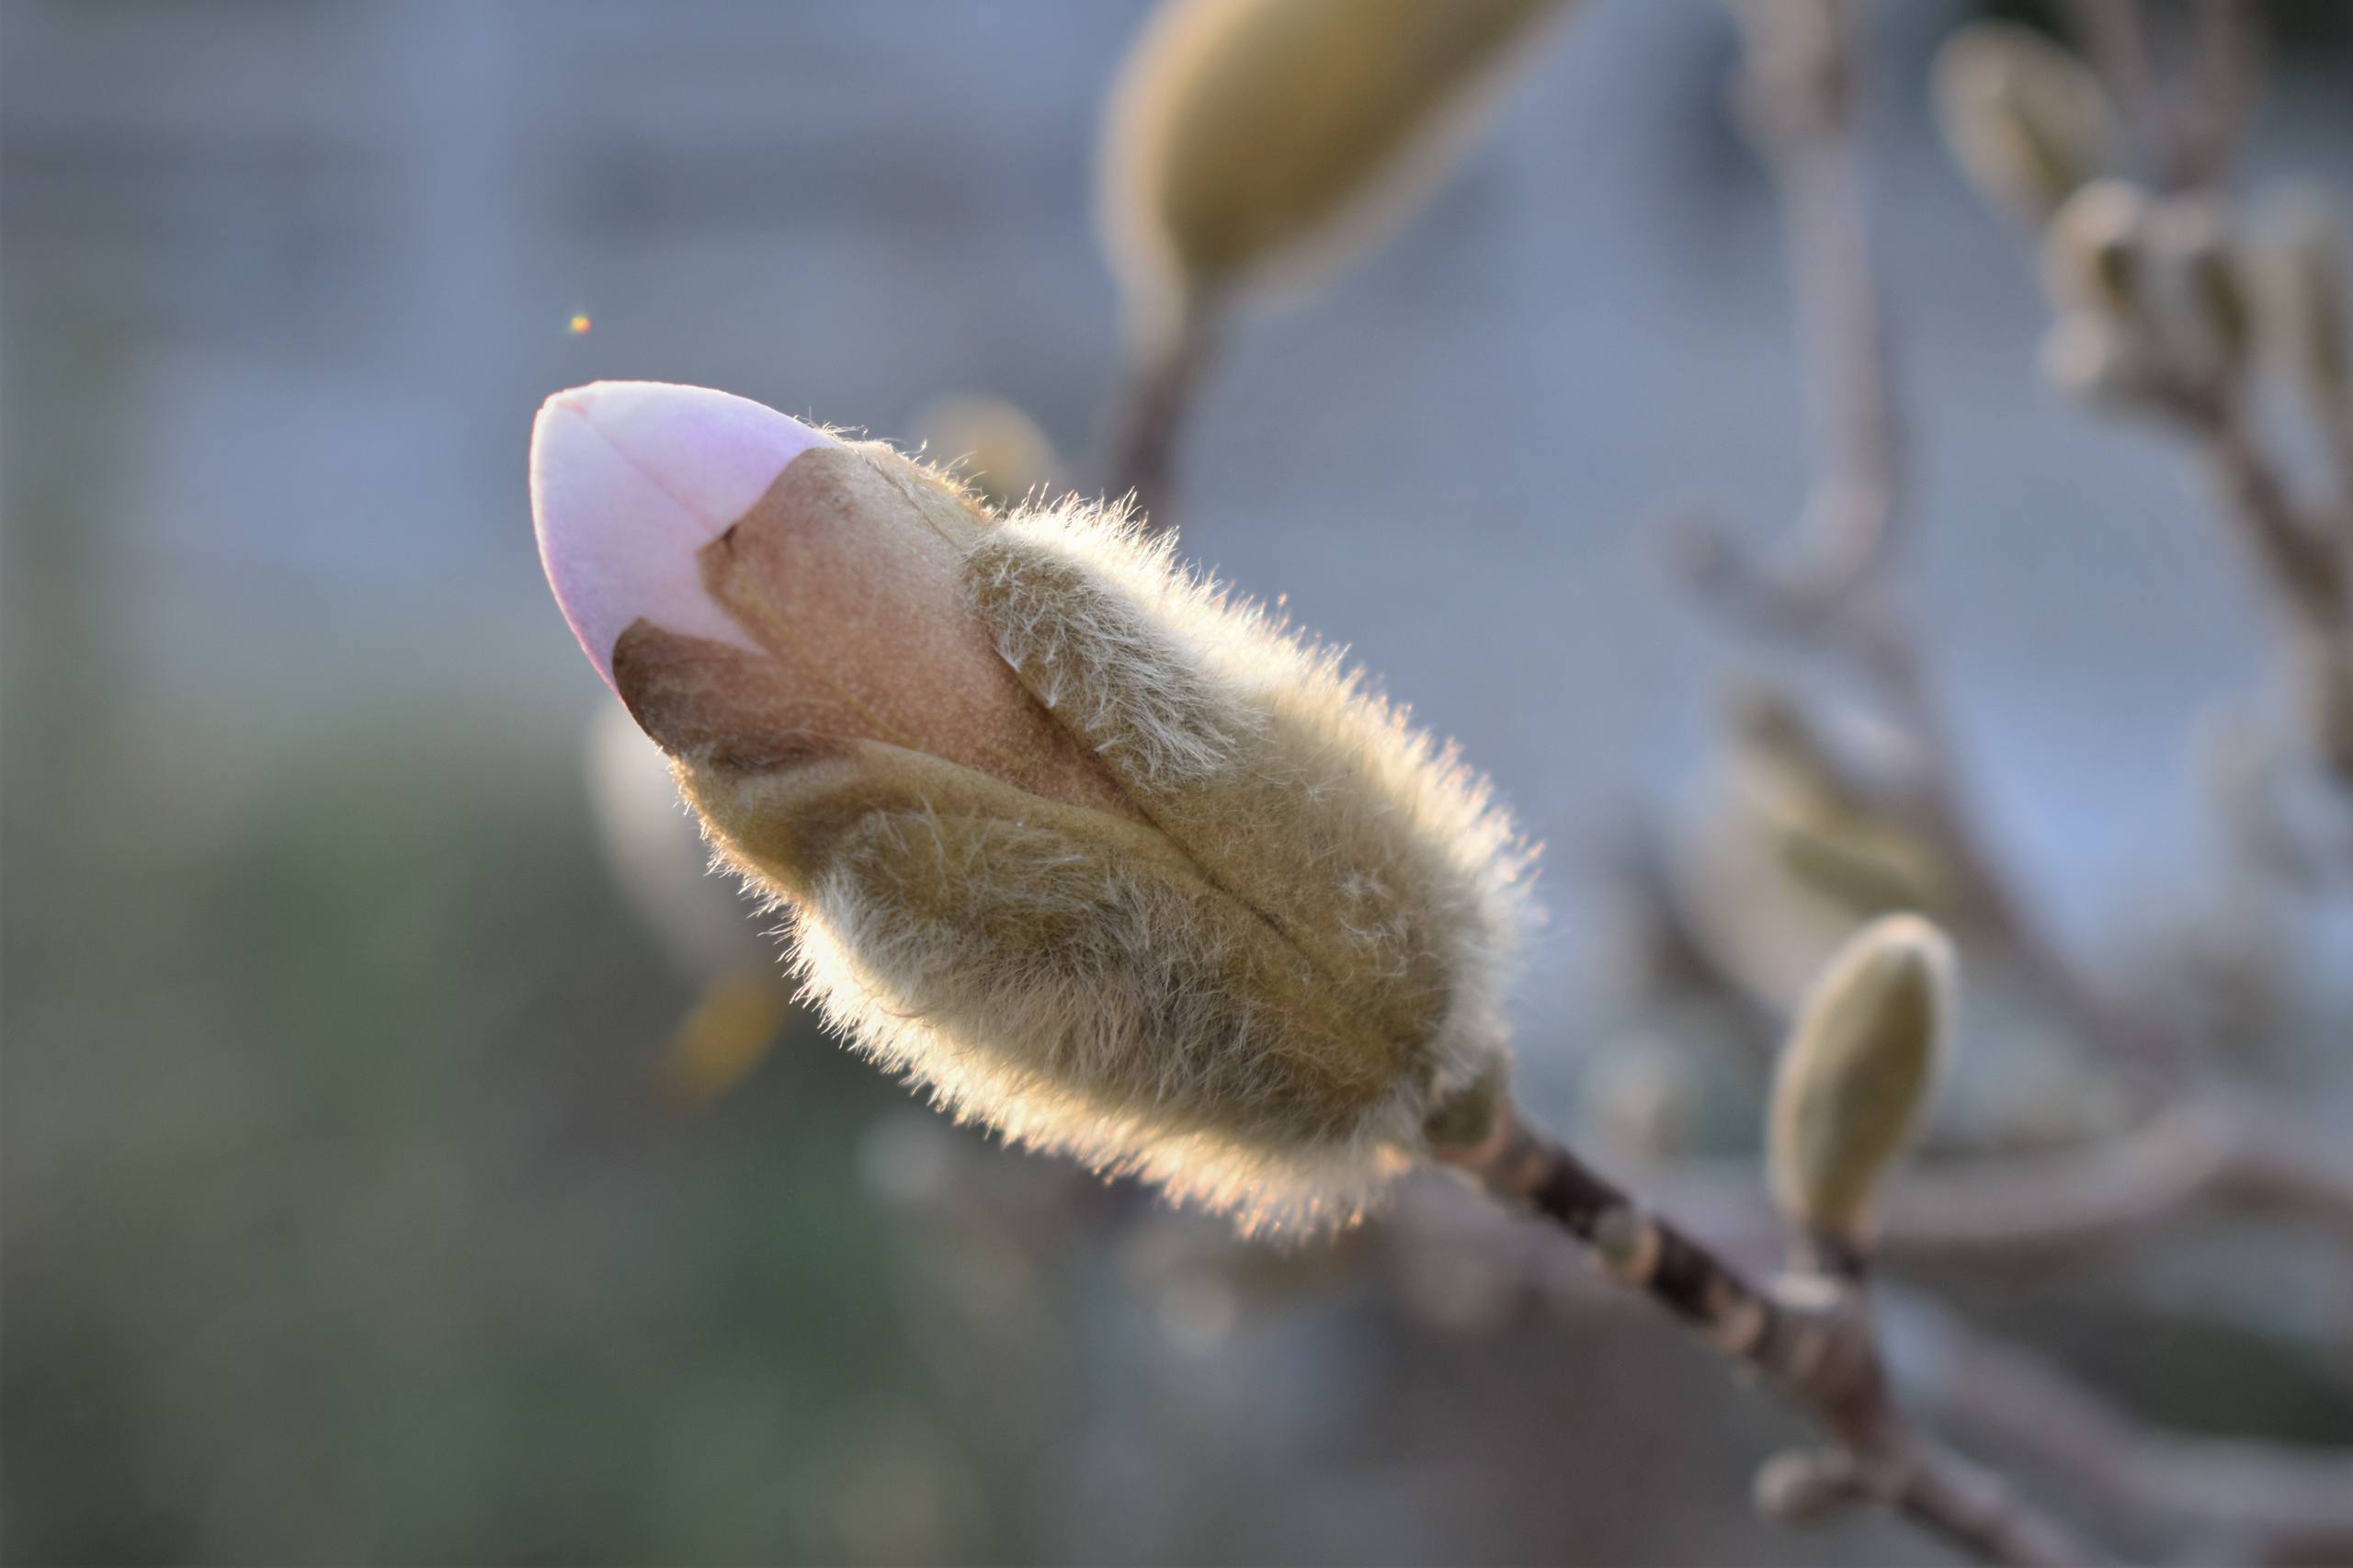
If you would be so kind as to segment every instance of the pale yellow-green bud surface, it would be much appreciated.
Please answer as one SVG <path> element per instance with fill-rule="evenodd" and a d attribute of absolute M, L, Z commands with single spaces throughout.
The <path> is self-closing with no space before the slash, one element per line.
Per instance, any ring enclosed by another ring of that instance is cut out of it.
<path fill-rule="evenodd" d="M 1540 22 L 1565 8 L 1565 0 L 1165 0 L 1131 54 L 1111 98 L 1101 173 L 1105 237 L 1141 335 L 1165 334 L 1199 296 L 1273 276 L 1297 276 L 1342 254 L 1432 187 L 1470 135 L 1504 67 L 1526 53 Z"/>
<path fill-rule="evenodd" d="M 1990 20 L 1961 28 L 1940 48 L 1932 70 L 1932 91 L 1941 132 L 1954 161 L 1985 200 L 2033 228 L 2045 223 L 2077 188 L 2101 173 L 2116 142 L 2114 116 L 2105 93 L 2084 62 L 2028 27 Z"/>
<path fill-rule="evenodd" d="M 1909 1140 L 1938 1077 L 1952 1025 L 1955 961 L 1949 941 L 1934 925 L 1915 915 L 1895 915 L 1875 921 L 1856 934 L 1831 961 L 1803 1003 L 1777 1069 L 1768 1126 L 1768 1168 L 1772 1195 L 1784 1216 L 1811 1233 L 1854 1246 L 1865 1239 L 1880 1182 Z"/>

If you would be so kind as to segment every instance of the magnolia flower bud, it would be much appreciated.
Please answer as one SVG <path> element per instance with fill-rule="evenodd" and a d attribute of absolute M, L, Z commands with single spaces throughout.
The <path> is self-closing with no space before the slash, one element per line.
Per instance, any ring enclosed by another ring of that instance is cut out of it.
<path fill-rule="evenodd" d="M 1943 910 L 1950 901 L 1950 881 L 1941 857 L 1907 813 L 1909 779 L 1898 775 L 1895 758 L 1882 756 L 1876 770 L 1858 766 L 1789 692 L 1767 684 L 1750 681 L 1733 690 L 1727 703 L 1732 793 L 1787 874 L 1859 916 L 1898 909 Z"/>
<path fill-rule="evenodd" d="M 1520 924 L 1522 855 L 1482 785 L 1320 652 L 1176 563 L 1119 516 L 1074 502 L 998 517 L 939 475 L 877 443 L 845 443 L 754 403 L 702 389 L 603 382 L 551 398 L 535 430 L 531 479 L 543 562 L 574 630 L 642 728 L 662 745 L 722 859 L 784 907 L 807 991 L 858 1048 L 1017 1141 L 1066 1151 L 1264 1223 L 1313 1224 L 1351 1218 L 1388 1175 L 1429 1148 L 1433 1115 L 1500 1083 L 1507 1057 L 1500 1002 L 1504 966 Z"/>
<path fill-rule="evenodd" d="M 1880 1179 L 1907 1142 L 1938 1074 L 1950 1028 L 1955 962 L 1950 943 L 1934 925 L 1915 915 L 1896 915 L 1877 920 L 1852 937 L 1818 979 L 1799 1014 L 1777 1069 L 1768 1127 L 1768 1171 L 1775 1201 L 1785 1216 L 1815 1236 L 1852 1249 L 1863 1241 Z"/>
<path fill-rule="evenodd" d="M 2344 415 L 2353 399 L 2353 306 L 2347 299 L 2346 244 L 2343 226 L 2325 196 L 2302 190 L 2274 202 L 2255 268 L 2256 301 L 2265 352 L 2303 388 L 2318 407 Z"/>
<path fill-rule="evenodd" d="M 1130 299 L 1139 337 L 1165 339 L 1199 295 L 1272 276 L 1303 274 L 1345 253 L 1429 190 L 1478 127 L 1498 78 L 1542 18 L 1564 8 L 1564 0 L 1165 0 L 1129 58 L 1110 103 L 1101 176 L 1106 243 Z"/>
<path fill-rule="evenodd" d="M 2097 175 L 2109 159 L 2116 134 L 2111 106 L 2095 76 L 2077 57 L 2026 27 L 2005 22 L 1982 22 L 1964 27 L 1941 46 L 1932 69 L 1932 91 L 1942 133 L 1953 159 L 1985 200 L 2031 226 L 2040 227 L 2079 187 Z"/>

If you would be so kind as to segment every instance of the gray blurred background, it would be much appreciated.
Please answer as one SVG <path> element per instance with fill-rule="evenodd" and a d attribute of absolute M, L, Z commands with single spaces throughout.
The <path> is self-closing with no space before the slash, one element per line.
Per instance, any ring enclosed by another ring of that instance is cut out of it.
<path fill-rule="evenodd" d="M 0 1048 L 5 1048 L 5 1554 L 9 1561 L 1942 1561 L 1915 1535 L 1868 1519 L 1806 1539 L 1746 1516 L 1747 1471 L 1793 1427 L 1649 1315 L 1352 1264 L 1382 1240 L 1279 1255 L 945 1124 L 800 1021 L 702 1093 L 665 1091 L 664 1050 L 704 985 L 598 841 L 585 738 L 607 696 L 560 620 L 534 557 L 523 468 L 531 414 L 551 390 L 601 377 L 698 381 L 895 438 L 943 392 L 1009 397 L 1083 461 L 1116 375 L 1117 307 L 1089 207 L 1101 93 L 1143 8 L 1084 0 L 631 4 L 562 0 L 7 0 L 0 15 L 0 501 L 6 526 L 0 635 Z M 1495 133 L 1391 245 L 1236 337 L 1188 442 L 1187 548 L 1356 653 L 1479 763 L 1554 850 L 1552 925 L 1528 986 L 1525 1076 L 1564 1119 L 1599 1016 L 1578 850 L 1623 801 L 1679 801 L 1709 750 L 1715 677 L 1734 659 L 1660 570 L 1656 521 L 1678 503 L 1714 501 L 1761 541 L 1795 515 L 1809 467 L 1775 203 L 1722 101 L 1737 35 L 1714 5 L 1594 0 L 1513 97 Z M 1875 10 L 1870 179 L 1917 448 L 1920 610 L 1999 836 L 2092 949 L 2200 881 L 2216 849 L 2188 766 L 2195 715 L 2263 680 L 2260 608 L 2177 451 L 2063 402 L 2032 371 L 2044 313 L 2019 239 L 1967 195 L 1927 120 L 1927 59 L 1965 8 L 1927 2 Z M 2353 90 L 2339 6 L 2295 10 L 2247 162 L 2353 193 Z M 2342 920 L 2296 955 L 2325 990 L 2353 979 Z M 2283 1423 L 2353 1437 L 2343 1386 Z"/>

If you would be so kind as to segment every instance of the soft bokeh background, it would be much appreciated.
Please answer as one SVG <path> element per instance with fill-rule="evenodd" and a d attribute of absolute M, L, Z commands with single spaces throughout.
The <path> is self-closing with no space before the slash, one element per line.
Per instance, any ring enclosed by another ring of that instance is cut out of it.
<path fill-rule="evenodd" d="M 1285 1256 L 952 1128 L 796 1020 L 767 1055 L 679 1066 L 677 1026 L 709 983 L 653 862 L 694 863 L 684 843 L 608 854 L 591 804 L 590 721 L 609 699 L 563 630 L 533 556 L 523 471 L 531 413 L 551 390 L 603 376 L 699 381 L 896 437 L 942 392 L 1009 396 L 1083 461 L 1115 375 L 1116 307 L 1088 204 L 1101 90 L 1142 14 L 1137 3 L 621 4 L 565 0 L 7 0 L 0 17 L 0 321 L 5 580 L 0 1044 L 5 1044 L 5 1518 L 9 1561 L 1941 1561 L 1915 1535 L 1869 1519 L 1803 1539 L 1748 1517 L 1747 1471 L 1794 1428 L 1649 1313 L 1539 1298 L 1474 1256 L 1404 1255 L 1385 1233 Z M 1358 654 L 1483 765 L 1563 859 L 1527 1008 L 1527 1079 L 1563 1119 L 1601 1030 L 1574 852 L 1621 801 L 1678 794 L 1709 747 L 1712 680 L 1730 659 L 1659 571 L 1655 518 L 1710 497 L 1767 538 L 1802 496 L 1807 449 L 1771 191 L 1722 107 L 1735 35 L 1715 6 L 1599 0 L 1556 40 L 1469 164 L 1394 242 L 1326 289 L 1243 333 L 1202 404 L 1185 473 L 1188 548 Z M 2032 376 L 2042 312 L 2018 237 L 1968 198 L 1927 124 L 1926 61 L 1958 6 L 1880 7 L 1869 172 L 1918 442 L 1921 612 L 2004 842 L 2096 949 L 2200 884 L 2217 850 L 2187 766 L 2194 716 L 2262 678 L 2259 608 L 2177 451 L 2068 405 Z M 2296 12 L 2249 161 L 2353 193 L 2353 86 L 2341 10 L 2319 0 Z M 2184 1418 L 2353 1437 L 2345 1378 L 2259 1377 L 2266 1346 L 2237 1342 L 2210 1384 L 2288 1391 Z M 2353 949 L 2324 930 L 2292 961 L 2341 995 Z M 2280 1307 L 2307 1322 L 2353 1309 L 2308 1293 Z"/>

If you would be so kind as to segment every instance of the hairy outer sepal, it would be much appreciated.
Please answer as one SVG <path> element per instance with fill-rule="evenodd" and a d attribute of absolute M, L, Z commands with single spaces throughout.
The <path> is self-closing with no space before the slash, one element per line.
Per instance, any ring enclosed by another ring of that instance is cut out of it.
<path fill-rule="evenodd" d="M 1111 813 L 1040 800 L 988 777 L 891 746 L 863 743 L 802 767 L 759 772 L 685 765 L 681 778 L 725 858 L 790 909 L 801 976 L 831 1023 L 882 1064 L 924 1082 L 958 1116 L 987 1121 L 1018 1142 L 1072 1153 L 1107 1170 L 1137 1172 L 1185 1197 L 1293 1228 L 1350 1220 L 1417 1144 L 1423 1097 L 1403 1087 L 1412 1050 L 1334 989 L 1282 932 L 1209 878 L 1164 834 Z"/>
<path fill-rule="evenodd" d="M 1134 802 L 1228 896 L 1252 909 L 1298 949 L 1324 985 L 1404 1047 L 1403 1074 L 1418 1117 L 1500 1066 L 1505 1055 L 1501 994 L 1524 915 L 1523 855 L 1481 783 L 1322 650 L 1173 562 L 1172 546 L 1099 509 L 1068 506 L 1011 517 L 974 543 L 966 570 L 974 606 L 1022 681 L 1112 770 Z"/>

